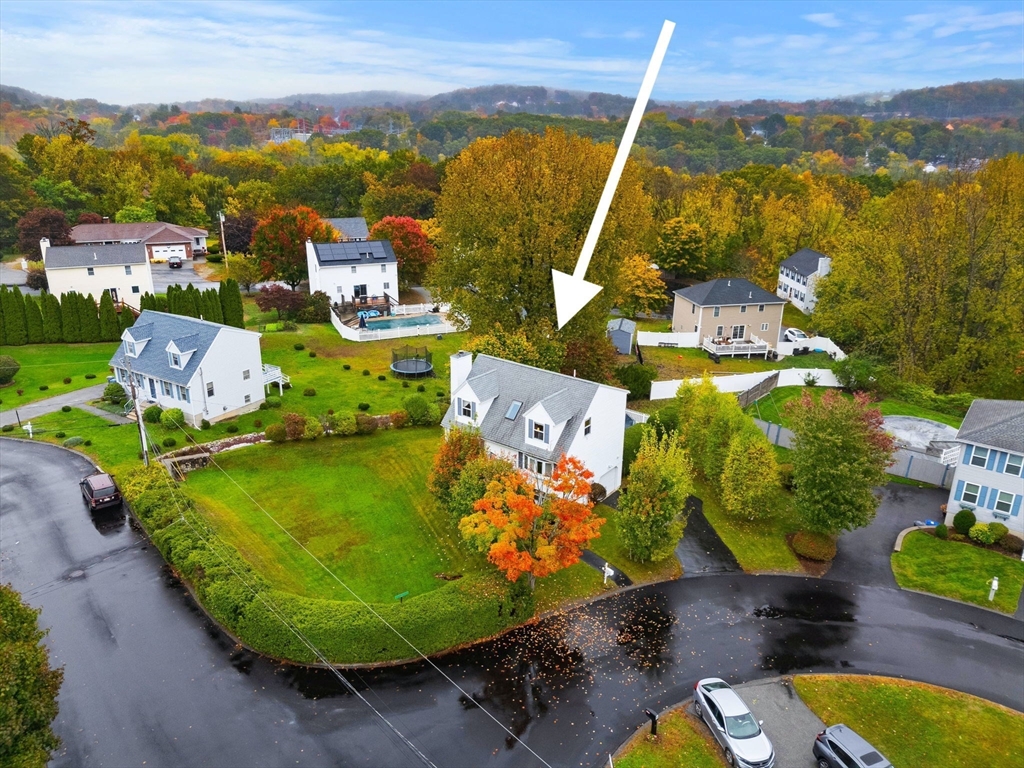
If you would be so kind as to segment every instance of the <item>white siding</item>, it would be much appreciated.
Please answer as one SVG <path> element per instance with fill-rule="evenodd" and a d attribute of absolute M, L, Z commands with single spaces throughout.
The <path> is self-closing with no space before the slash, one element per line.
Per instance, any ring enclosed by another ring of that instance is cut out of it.
<path fill-rule="evenodd" d="M 398 281 L 397 262 L 365 263 L 325 266 L 319 264 L 312 243 L 307 243 L 306 249 L 308 274 L 311 292 L 322 291 L 328 295 L 333 303 L 343 300 L 351 301 L 356 285 L 366 285 L 366 295 L 381 298 L 385 293 L 397 299 L 398 294 Z"/>
<path fill-rule="evenodd" d="M 118 301 L 122 301 L 134 308 L 139 310 L 142 293 L 154 293 L 153 282 L 149 262 L 131 265 L 131 275 L 126 274 L 125 265 L 96 266 L 92 268 L 94 274 L 88 275 L 89 267 L 59 268 L 46 268 L 46 274 L 50 292 L 59 297 L 72 291 L 87 295 L 92 294 L 95 300 L 99 301 L 102 293 L 112 288 L 116 290 Z"/>
<path fill-rule="evenodd" d="M 264 399 L 262 364 L 258 334 L 231 328 L 223 328 L 220 332 L 202 361 L 193 380 L 192 394 L 193 402 L 202 407 L 203 417 L 213 422 L 256 409 Z M 215 390 L 213 396 L 207 395 L 207 386 L 212 383 Z M 249 379 L 245 380 L 242 373 L 249 370 Z M 245 403 L 245 395 L 250 396 L 250 403 Z"/>
<path fill-rule="evenodd" d="M 600 386 L 584 418 L 591 418 L 591 434 L 585 435 L 584 424 L 580 424 L 578 431 L 567 453 L 580 459 L 595 476 L 590 482 L 600 482 L 609 494 L 619 489 L 622 481 L 622 466 L 627 392 L 609 387 Z"/>

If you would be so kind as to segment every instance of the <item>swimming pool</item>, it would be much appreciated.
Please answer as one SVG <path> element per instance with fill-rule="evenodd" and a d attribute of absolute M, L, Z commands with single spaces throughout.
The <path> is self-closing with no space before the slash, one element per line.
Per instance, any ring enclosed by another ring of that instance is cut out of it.
<path fill-rule="evenodd" d="M 381 320 L 368 320 L 366 324 L 366 330 L 378 330 L 443 324 L 444 321 L 440 314 L 433 313 L 411 316 L 386 318 Z"/>

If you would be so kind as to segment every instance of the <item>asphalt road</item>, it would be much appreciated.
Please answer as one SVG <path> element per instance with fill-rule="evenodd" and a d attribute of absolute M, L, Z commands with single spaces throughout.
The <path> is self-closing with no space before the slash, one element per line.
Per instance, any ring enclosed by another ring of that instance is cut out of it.
<path fill-rule="evenodd" d="M 78 493 L 77 482 L 91 467 L 83 457 L 48 445 L 0 440 L 0 579 L 12 582 L 31 604 L 41 607 L 53 661 L 66 669 L 55 728 L 65 743 L 52 766 L 421 765 L 417 758 L 327 672 L 275 664 L 240 649 L 207 620 L 144 537 L 119 513 L 89 516 Z M 447 674 L 552 765 L 606 765 L 607 755 L 643 721 L 642 708 L 662 709 L 690 696 L 695 679 L 714 674 L 736 683 L 804 670 L 861 672 L 902 676 L 960 689 L 1024 711 L 1024 626 L 1012 618 L 918 594 L 814 579 L 723 574 L 627 591 L 439 660 Z M 346 673 L 371 701 L 438 766 L 531 766 L 540 764 L 431 667 L 418 663 L 390 669 Z"/>

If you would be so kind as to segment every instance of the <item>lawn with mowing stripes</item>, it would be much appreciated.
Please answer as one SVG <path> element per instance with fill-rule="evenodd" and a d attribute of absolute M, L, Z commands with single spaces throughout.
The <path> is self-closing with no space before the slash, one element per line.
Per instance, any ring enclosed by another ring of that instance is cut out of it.
<path fill-rule="evenodd" d="M 8 410 L 40 400 L 98 384 L 105 384 L 110 371 L 108 364 L 117 347 L 117 342 L 104 342 L 91 344 L 39 344 L 0 347 L 0 354 L 12 356 L 21 366 L 12 384 L 0 389 L 0 410 Z M 72 378 L 69 384 L 62 383 L 64 378 Z M 94 379 L 85 379 L 86 374 L 94 375 Z M 47 390 L 40 391 L 39 386 L 48 386 Z M 23 390 L 23 395 L 16 395 L 19 389 Z"/>
<path fill-rule="evenodd" d="M 482 571 L 490 566 L 469 555 L 426 489 L 426 478 L 441 437 L 441 429 L 419 428 L 381 432 L 366 437 L 330 438 L 281 444 L 266 444 L 217 455 L 218 468 L 212 467 L 189 474 L 185 487 L 220 535 L 239 549 L 252 566 L 278 588 L 306 596 L 343 600 L 355 599 L 257 507 L 257 503 L 361 597 L 369 601 L 390 601 L 399 593 L 422 594 L 446 583 L 439 576 Z"/>

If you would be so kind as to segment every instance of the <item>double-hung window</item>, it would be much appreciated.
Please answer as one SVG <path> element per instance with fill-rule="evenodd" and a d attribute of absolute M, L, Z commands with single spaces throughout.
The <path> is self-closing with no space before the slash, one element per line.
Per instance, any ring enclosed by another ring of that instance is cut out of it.
<path fill-rule="evenodd" d="M 94 276 L 95 272 L 93 267 L 87 267 L 87 275 L 90 276 Z"/>
<path fill-rule="evenodd" d="M 584 423 L 584 436 L 591 434 L 592 428 L 592 418 L 587 418 Z"/>
<path fill-rule="evenodd" d="M 987 448 L 975 446 L 970 462 L 971 466 L 985 467 L 989 456 L 989 449 Z"/>
<path fill-rule="evenodd" d="M 1004 470 L 1005 473 L 1010 475 L 1017 476 L 1021 476 L 1022 464 L 1024 461 L 1024 457 L 1019 455 L 1009 454 L 1007 460 Z"/>
<path fill-rule="evenodd" d="M 132 270 L 131 266 L 127 265 L 126 264 L 124 268 L 125 270 L 125 275 L 129 275 L 128 276 L 132 275 Z"/>
<path fill-rule="evenodd" d="M 250 378 L 250 369 L 247 369 L 243 370 L 242 375 L 243 380 L 249 380 Z"/>
<path fill-rule="evenodd" d="M 459 412 L 464 417 L 471 418 L 475 418 L 475 403 L 472 401 L 460 399 L 459 400 Z"/>
<path fill-rule="evenodd" d="M 1010 493 L 999 491 L 994 506 L 995 511 L 1009 514 L 1011 511 L 1014 495 Z"/>
<path fill-rule="evenodd" d="M 761 328 L 761 332 L 765 332 L 769 330 L 769 324 L 767 323 L 762 323 Z"/>
<path fill-rule="evenodd" d="M 745 305 L 741 305 L 740 312 L 742 313 L 746 313 L 747 309 L 747 306 Z"/>
<path fill-rule="evenodd" d="M 962 498 L 963 502 L 970 504 L 975 504 L 977 503 L 980 490 L 980 486 L 972 483 L 965 483 L 964 491 Z"/>
<path fill-rule="evenodd" d="M 382 273 L 386 273 L 387 271 L 387 265 L 385 264 L 381 264 L 381 271 Z"/>
<path fill-rule="evenodd" d="M 168 352 L 169 364 L 172 368 L 179 369 L 181 368 L 181 364 L 180 357 L 178 354 L 172 352 Z"/>
<path fill-rule="evenodd" d="M 206 382 L 206 388 L 207 396 L 210 397 L 214 396 L 214 382 Z"/>
<path fill-rule="evenodd" d="M 169 397 L 173 397 L 173 388 L 171 383 L 166 381 L 162 381 L 162 389 L 163 395 Z"/>
<path fill-rule="evenodd" d="M 758 306 L 758 311 L 760 312 L 764 312 L 765 308 L 765 306 L 766 305 L 762 304 Z"/>
<path fill-rule="evenodd" d="M 715 317 L 719 317 L 721 308 L 720 306 L 715 306 L 713 309 L 713 316 Z"/>
<path fill-rule="evenodd" d="M 545 441 L 545 426 L 546 425 L 534 422 L 533 424 L 532 437 L 536 440 Z"/>

